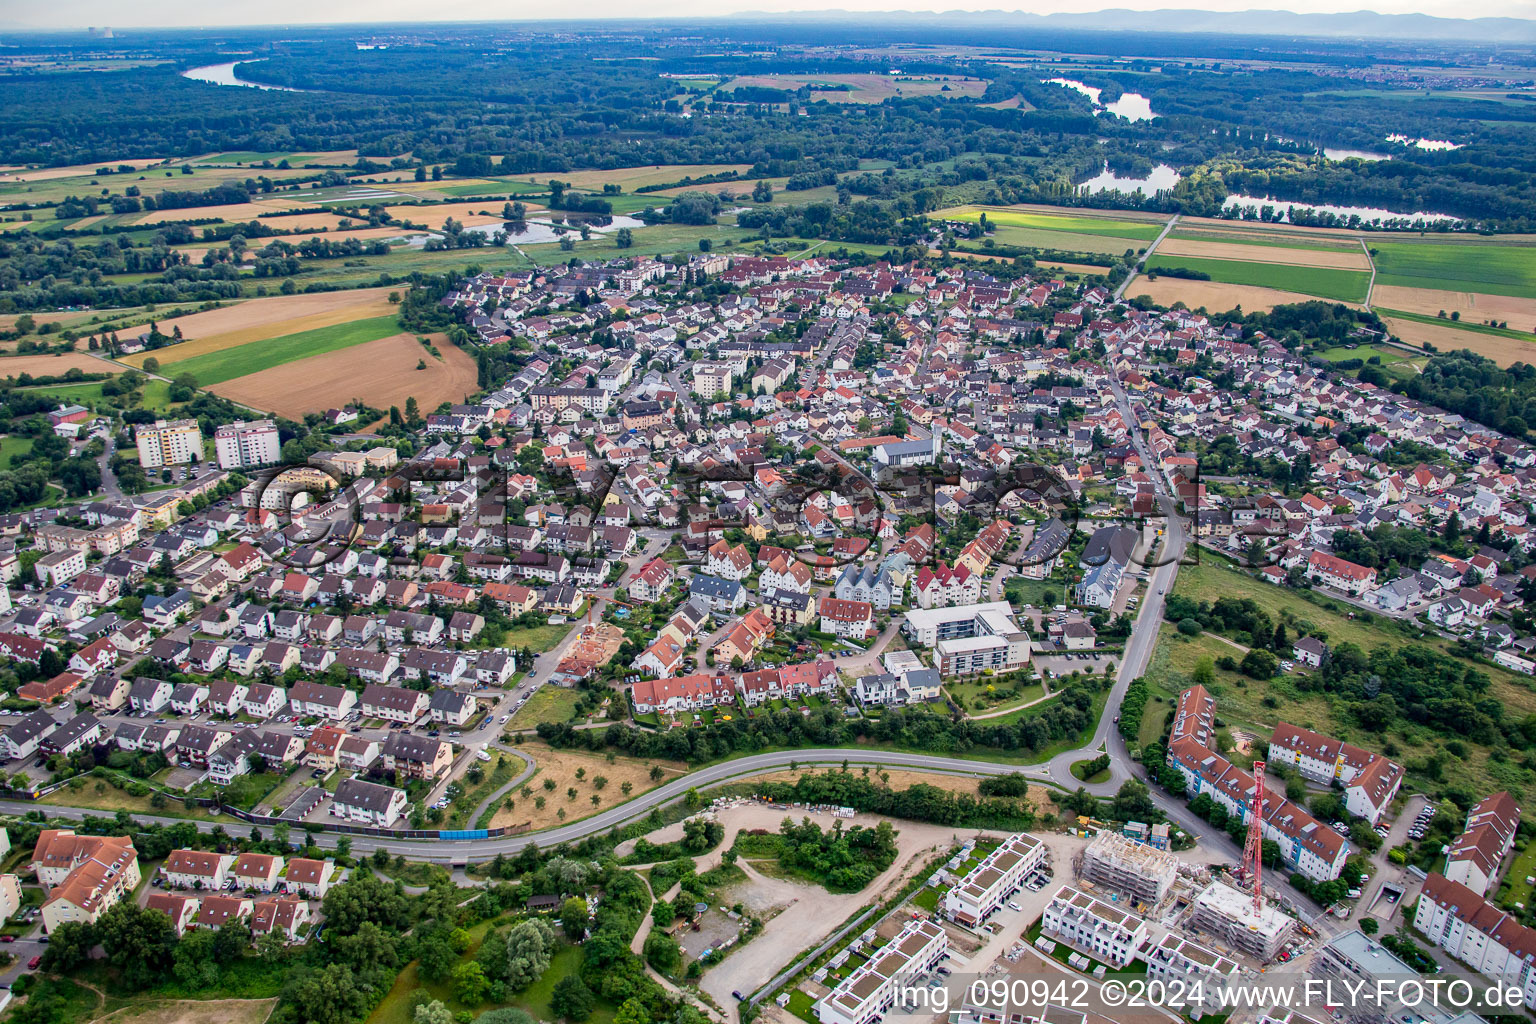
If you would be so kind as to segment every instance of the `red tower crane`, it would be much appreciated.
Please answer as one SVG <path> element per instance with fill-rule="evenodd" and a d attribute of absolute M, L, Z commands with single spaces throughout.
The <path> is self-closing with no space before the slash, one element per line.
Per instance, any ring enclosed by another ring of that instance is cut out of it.
<path fill-rule="evenodd" d="M 1241 868 L 1251 881 L 1255 916 L 1262 914 L 1263 901 L 1261 880 L 1262 858 L 1262 828 L 1265 790 L 1264 781 L 1266 761 L 1255 761 L 1252 766 L 1252 775 L 1254 782 L 1254 792 Z"/>

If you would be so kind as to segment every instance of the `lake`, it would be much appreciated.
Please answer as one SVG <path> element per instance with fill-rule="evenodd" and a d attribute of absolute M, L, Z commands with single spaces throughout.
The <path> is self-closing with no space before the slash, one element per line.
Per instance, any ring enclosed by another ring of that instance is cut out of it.
<path fill-rule="evenodd" d="M 1173 188 L 1180 179 L 1179 173 L 1171 165 L 1157 164 L 1146 178 L 1123 177 L 1113 172 L 1106 161 L 1102 171 L 1094 177 L 1078 183 L 1077 188 L 1085 188 L 1090 192 L 1114 190 L 1126 193 L 1132 193 L 1139 189 L 1148 196 L 1158 191 Z"/>
<path fill-rule="evenodd" d="M 253 60 L 246 60 L 206 66 L 189 69 L 181 73 L 181 77 L 216 85 L 244 87 L 270 91 L 302 92 L 307 91 L 288 87 L 262 84 L 239 79 L 236 74 L 236 69 L 239 64 L 257 62 Z"/>
<path fill-rule="evenodd" d="M 1047 84 L 1057 84 L 1074 89 L 1087 96 L 1097 108 L 1096 114 L 1110 113 L 1134 122 L 1150 120 L 1158 116 L 1152 112 L 1149 99 L 1141 94 L 1125 91 L 1118 100 L 1108 104 L 1103 104 L 1100 99 L 1102 88 L 1090 86 L 1078 81 L 1064 78 L 1042 80 Z"/>
<path fill-rule="evenodd" d="M 1315 210 L 1344 218 L 1355 216 L 1366 222 L 1378 222 L 1398 220 L 1434 222 L 1458 222 L 1460 218 L 1448 215 L 1427 212 L 1399 213 L 1383 209 L 1362 207 L 1288 201 L 1237 195 L 1229 195 L 1224 203 L 1224 209 L 1243 208 L 1257 210 L 1267 205 L 1286 212 L 1282 220 L 1288 221 L 1290 208 Z"/>
<path fill-rule="evenodd" d="M 1385 137 L 1386 141 L 1398 143 L 1428 151 L 1451 151 L 1462 148 L 1461 145 L 1445 140 L 1434 140 L 1422 138 L 1415 138 L 1400 134 L 1392 134 Z"/>
<path fill-rule="evenodd" d="M 521 231 L 513 230 L 507 222 L 468 227 L 464 230 L 480 233 L 490 237 L 503 230 L 507 231 L 508 237 L 507 242 L 511 245 L 525 245 L 557 242 L 562 236 L 550 220 L 525 220 Z M 633 229 L 645 226 L 643 221 L 632 217 L 615 215 L 611 219 L 611 223 L 604 225 L 592 225 L 593 234 L 604 234 L 626 227 Z M 579 240 L 580 221 L 571 221 L 571 227 L 565 233 Z M 423 236 L 411 240 L 410 244 L 414 249 L 425 245 L 427 239 Z"/>
<path fill-rule="evenodd" d="M 1377 161 L 1393 159 L 1390 155 L 1348 148 L 1324 147 L 1322 151 L 1324 156 L 1330 160 L 1340 161 L 1348 159 L 1358 159 L 1366 161 Z"/>

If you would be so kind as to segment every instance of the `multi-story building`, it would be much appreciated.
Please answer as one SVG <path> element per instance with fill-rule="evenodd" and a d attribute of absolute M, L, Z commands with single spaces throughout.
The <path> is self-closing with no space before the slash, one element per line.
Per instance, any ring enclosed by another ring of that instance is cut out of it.
<path fill-rule="evenodd" d="M 219 467 L 223 469 L 236 469 L 270 465 L 280 461 L 280 442 L 278 429 L 272 419 L 232 423 L 218 427 L 215 433 L 215 451 Z"/>
<path fill-rule="evenodd" d="M 43 830 L 38 837 L 31 864 L 39 882 L 49 891 L 41 909 L 44 927 L 49 934 L 65 922 L 94 923 L 104 912 L 134 890 L 141 878 L 135 849 L 129 836 L 80 836 L 69 830 Z"/>
<path fill-rule="evenodd" d="M 1295 920 L 1266 903 L 1255 913 L 1252 896 L 1220 882 L 1215 882 L 1202 891 L 1195 901 L 1190 919 L 1191 926 L 1211 936 L 1226 945 L 1266 962 L 1273 960 L 1290 937 L 1295 926 Z"/>
<path fill-rule="evenodd" d="M 337 787 L 330 812 L 333 816 L 357 823 L 387 828 L 393 826 L 405 812 L 408 798 L 403 790 L 354 779 L 346 779 Z"/>
<path fill-rule="evenodd" d="M 1187 1011 L 1189 1016 L 1199 1018 L 1207 1012 L 1224 1011 L 1232 1006 L 1230 999 L 1224 996 L 1238 980 L 1242 969 L 1237 962 L 1189 939 L 1170 933 L 1148 949 L 1146 956 L 1148 981 L 1161 980 L 1170 994 L 1169 1007 Z M 1185 993 L 1198 994 L 1200 998 L 1191 1001 Z"/>
<path fill-rule="evenodd" d="M 945 894 L 942 909 L 943 916 L 970 927 L 977 927 L 984 923 L 1028 877 L 1045 864 L 1048 852 L 1044 844 L 1032 835 L 1019 833 L 1012 836 L 980 862 Z"/>
<path fill-rule="evenodd" d="M 135 435 L 141 466 L 145 469 L 201 461 L 203 457 L 203 440 L 198 421 L 194 419 L 158 420 L 153 423 L 138 426 Z"/>
<path fill-rule="evenodd" d="M 932 921 L 916 920 L 909 922 L 892 941 L 874 952 L 871 957 L 814 1004 L 813 1011 L 821 1024 L 870 1024 L 895 1003 L 901 986 L 939 963 L 948 952 L 948 938 L 943 928 Z"/>
<path fill-rule="evenodd" d="M 1451 842 L 1443 875 L 1452 881 L 1460 883 L 1480 894 L 1486 895 L 1504 859 L 1510 851 L 1520 820 L 1520 809 L 1508 792 L 1502 791 L 1478 802 L 1468 814 L 1463 832 Z"/>
<path fill-rule="evenodd" d="M 1413 921 L 1414 928 L 1452 956 L 1486 976 L 1519 985 L 1527 1008 L 1536 1008 L 1536 930 L 1521 924 L 1511 915 L 1490 903 L 1476 891 L 1433 872 L 1426 879 L 1417 904 Z"/>
<path fill-rule="evenodd" d="M 162 866 L 162 873 L 168 886 L 182 888 L 216 889 L 222 887 L 227 880 L 229 870 L 235 859 L 234 855 L 215 852 L 186 849 L 176 849 L 169 854 Z"/>
<path fill-rule="evenodd" d="M 1293 767 L 1305 777 L 1322 785 L 1340 784 L 1344 787 L 1346 808 L 1352 814 L 1366 819 L 1374 826 L 1398 792 L 1404 775 L 1403 767 L 1377 754 L 1307 729 L 1281 722 L 1277 725 L 1268 748 L 1268 763 Z"/>
<path fill-rule="evenodd" d="M 1129 963 L 1147 941 L 1149 934 L 1147 923 L 1140 917 L 1117 905 L 1082 891 L 1070 885 L 1062 885 L 1045 908 L 1042 924 L 1043 934 L 1059 940 L 1113 967 L 1121 967 Z"/>
<path fill-rule="evenodd" d="M 1162 900 L 1177 877 L 1178 867 L 1176 858 L 1172 854 L 1135 841 L 1119 833 L 1102 830 L 1084 851 L 1080 876 L 1095 883 L 1118 891 L 1152 906 Z"/>

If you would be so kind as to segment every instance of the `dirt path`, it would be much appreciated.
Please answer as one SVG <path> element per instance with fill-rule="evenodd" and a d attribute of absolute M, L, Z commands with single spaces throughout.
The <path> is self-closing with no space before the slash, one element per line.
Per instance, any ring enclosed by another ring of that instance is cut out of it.
<path fill-rule="evenodd" d="M 933 854 L 974 831 L 904 821 L 890 821 L 898 830 L 896 860 L 860 893 L 836 894 L 802 882 L 767 877 L 750 865 L 738 861 L 748 880 L 734 887 L 733 895 L 762 915 L 767 911 L 779 910 L 744 950 L 733 954 L 705 974 L 699 987 L 721 1006 L 734 1005 L 733 991 L 753 992 L 801 952 L 816 945 L 862 907 L 882 901 Z M 886 818 L 861 813 L 852 819 L 835 819 L 828 813 L 812 814 L 751 804 L 721 810 L 719 818 L 730 841 L 740 829 L 776 829 L 786 816 L 811 818 L 826 829 L 839 820 L 846 828 L 855 825 L 874 826 Z"/>

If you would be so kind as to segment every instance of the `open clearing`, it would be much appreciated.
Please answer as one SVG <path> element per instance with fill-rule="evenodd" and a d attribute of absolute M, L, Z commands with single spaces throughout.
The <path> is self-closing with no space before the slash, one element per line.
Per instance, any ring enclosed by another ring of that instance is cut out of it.
<path fill-rule="evenodd" d="M 440 335 L 432 337 L 444 359 L 434 359 L 412 334 L 397 333 L 390 336 L 298 360 L 215 385 L 208 390 L 252 407 L 299 419 L 306 412 L 327 410 L 356 397 L 375 407 L 404 406 L 407 398 L 415 396 L 423 410 L 431 410 L 444 401 L 459 402 L 477 390 L 477 367 L 473 358 Z M 415 368 L 422 359 L 428 366 L 424 371 Z"/>
<path fill-rule="evenodd" d="M 97 1020 L 114 1024 L 243 1024 L 261 1024 L 269 1018 L 277 1002 L 276 998 L 266 999 L 181 1000 L 140 1003 L 119 1009 Z"/>
<path fill-rule="evenodd" d="M 1373 306 L 1436 317 L 1441 310 L 1447 313 L 1459 312 L 1462 318 L 1476 323 L 1488 320 L 1508 321 L 1512 328 L 1522 330 L 1536 328 L 1536 299 L 1480 292 L 1410 287 L 1383 283 L 1379 276 L 1372 295 Z"/>
<path fill-rule="evenodd" d="M 509 794 L 515 803 L 512 811 L 499 804 L 489 828 L 525 826 L 537 830 L 580 819 L 625 802 L 661 784 L 687 773 L 687 767 L 680 763 L 660 761 L 654 762 L 618 756 L 611 763 L 604 754 L 555 749 L 540 743 L 529 742 L 517 748 L 535 761 L 538 771 L 523 785 L 531 790 L 530 796 L 523 796 L 520 789 Z M 653 783 L 650 773 L 653 763 L 664 769 L 661 778 Z M 608 780 L 601 790 L 596 787 L 595 781 L 599 776 Z M 632 785 L 632 792 L 625 796 L 621 787 L 627 782 Z M 595 794 L 602 798 L 595 809 L 590 797 Z M 555 781 L 554 789 L 545 789 L 546 778 Z M 572 786 L 578 791 L 574 800 L 567 795 Z M 544 808 L 536 806 L 539 798 L 544 798 Z M 577 780 L 576 773 L 583 770 L 584 778 Z"/>
<path fill-rule="evenodd" d="M 187 342 L 151 353 L 141 353 L 122 360 L 139 367 L 148 356 L 154 356 L 164 365 L 265 339 L 387 314 L 394 308 L 387 300 L 389 293 L 400 288 L 380 288 L 262 297 L 161 322 L 158 327 L 168 335 L 179 325 Z"/>
<path fill-rule="evenodd" d="M 739 77 L 727 82 L 721 90 L 728 91 L 738 87 L 779 89 L 793 92 L 804 86 L 811 86 L 811 101 L 825 100 L 836 103 L 879 103 L 894 97 L 930 96 L 979 97 L 985 92 L 986 81 L 960 76 L 907 76 L 872 74 L 783 75 L 770 74 Z M 841 86 L 846 88 L 816 89 L 817 85 Z"/>
<path fill-rule="evenodd" d="M 1309 266 L 1183 257 L 1163 257 L 1160 251 L 1148 261 L 1147 270 L 1153 272 L 1168 268 L 1178 268 L 1208 274 L 1212 281 L 1279 289 L 1343 302 L 1364 302 L 1370 277 L 1368 273 Z"/>
<path fill-rule="evenodd" d="M 1407 344 L 1418 346 L 1430 344 L 1442 352 L 1466 349 L 1489 358 L 1505 368 L 1516 362 L 1536 363 L 1536 335 L 1528 341 L 1458 328 L 1448 323 L 1427 323 L 1401 317 L 1394 317 L 1382 310 L 1378 310 L 1391 331 Z"/>
<path fill-rule="evenodd" d="M 979 777 L 887 768 L 881 769 L 871 766 L 870 777 L 873 781 L 882 779 L 892 790 L 900 790 L 919 784 L 924 784 L 953 793 L 978 796 Z M 827 769 L 817 766 L 808 766 L 802 769 L 776 771 L 752 777 L 753 781 L 794 782 L 805 774 L 819 774 Z M 1038 811 L 1052 806 L 1052 790 L 1044 786 L 1029 785 L 1028 800 Z"/>
<path fill-rule="evenodd" d="M 1246 312 L 1267 311 L 1278 305 L 1311 301 L 1315 296 L 1271 288 L 1211 281 L 1200 281 L 1166 277 L 1150 280 L 1144 275 L 1134 279 L 1124 292 L 1127 297 L 1147 296 L 1155 303 L 1166 307 L 1182 301 L 1190 309 L 1204 308 L 1213 312 L 1224 312 L 1240 307 Z"/>
<path fill-rule="evenodd" d="M 392 311 L 384 315 L 293 333 L 177 360 L 162 366 L 168 375 L 191 373 L 202 387 L 262 372 L 277 366 L 380 339 L 399 332 L 397 316 Z"/>
<path fill-rule="evenodd" d="M 1231 243 L 1183 238 L 1168 238 L 1157 249 L 1158 256 L 1179 256 L 1352 270 L 1370 272 L 1370 262 L 1365 252 L 1358 248 L 1352 249 L 1326 250 L 1235 242 Z"/>

